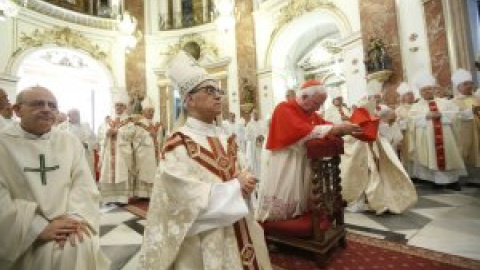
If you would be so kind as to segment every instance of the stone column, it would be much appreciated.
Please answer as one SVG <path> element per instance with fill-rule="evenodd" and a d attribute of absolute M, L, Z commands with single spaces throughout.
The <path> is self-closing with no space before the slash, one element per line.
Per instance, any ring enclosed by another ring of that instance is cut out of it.
<path fill-rule="evenodd" d="M 256 52 L 253 13 L 252 15 L 253 10 L 252 1 L 235 1 L 235 12 L 234 16 L 238 15 L 240 17 L 236 19 L 236 26 L 235 30 L 236 38 L 237 68 L 238 72 L 240 103 L 241 109 L 244 104 L 252 102 L 251 100 L 245 100 L 245 95 L 244 91 L 248 86 L 245 84 L 250 84 L 254 91 L 254 107 L 258 108 L 258 86 L 256 71 Z M 249 116 L 249 111 L 241 110 L 241 115 L 247 120 Z"/>
<path fill-rule="evenodd" d="M 455 70 L 458 68 L 464 68 L 473 71 L 474 69 L 474 62 L 475 56 L 473 53 L 472 42 L 472 38 L 470 34 L 470 26 L 468 20 L 469 15 L 467 8 L 467 1 L 449 0 L 443 0 L 443 7 L 446 27 L 448 51 L 449 51 L 450 69 Z"/>
<path fill-rule="evenodd" d="M 444 15 L 443 11 L 442 0 L 424 0 L 424 8 L 427 31 L 428 42 L 431 60 L 432 71 L 438 82 L 443 87 L 450 85 L 450 81 L 451 71 L 449 61 L 449 54 L 448 49 Z"/>
<path fill-rule="evenodd" d="M 375 0 L 359 0 L 360 16 L 362 36 L 364 51 L 365 56 L 368 49 L 369 38 L 382 38 L 387 46 L 388 53 L 392 59 L 392 69 L 393 73 L 389 80 L 385 82 L 383 90 L 385 102 L 388 104 L 395 104 L 397 100 L 396 88 L 403 79 L 403 70 L 400 47 L 395 0 L 385 0 L 381 1 Z"/>
<path fill-rule="evenodd" d="M 132 98 L 134 93 L 138 93 L 142 98 L 145 93 L 146 89 L 146 79 L 145 75 L 146 65 L 146 54 L 145 41 L 143 36 L 137 43 L 135 48 L 131 49 L 126 55 L 126 82 L 127 90 Z M 139 30 L 143 33 L 145 33 L 144 13 L 144 2 L 135 0 L 126 0 L 125 5 L 126 10 L 133 16 L 137 19 L 137 30 Z"/>

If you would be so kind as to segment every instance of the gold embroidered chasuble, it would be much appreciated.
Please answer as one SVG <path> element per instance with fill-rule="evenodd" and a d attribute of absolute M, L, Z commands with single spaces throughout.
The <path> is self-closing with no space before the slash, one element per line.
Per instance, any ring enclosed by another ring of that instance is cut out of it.
<path fill-rule="evenodd" d="M 230 181 L 240 169 L 237 154 L 237 146 L 233 137 L 216 134 L 212 136 L 196 133 L 195 128 L 199 121 L 189 117 L 186 125 L 167 139 L 164 149 L 164 155 L 158 170 L 151 201 L 140 259 L 140 269 L 271 269 L 262 229 L 253 219 L 243 198 L 237 181 Z M 217 203 L 213 203 L 215 194 L 225 197 L 220 199 L 229 201 L 219 218 L 206 214 L 213 208 L 219 208 Z M 216 188 L 220 185 L 234 187 L 234 192 L 226 192 L 216 193 Z M 195 123 L 192 128 L 188 123 Z M 244 210 L 240 209 L 239 205 L 243 205 Z"/>

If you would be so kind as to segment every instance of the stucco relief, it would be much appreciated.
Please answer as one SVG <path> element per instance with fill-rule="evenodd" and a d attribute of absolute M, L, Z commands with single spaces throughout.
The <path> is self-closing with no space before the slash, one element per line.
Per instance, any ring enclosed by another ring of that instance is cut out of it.
<path fill-rule="evenodd" d="M 89 53 L 95 59 L 103 63 L 110 68 L 109 64 L 107 61 L 108 55 L 96 44 L 92 42 L 87 38 L 79 33 L 67 27 L 63 28 L 44 29 L 46 30 L 35 29 L 31 34 L 22 33 L 19 39 L 20 47 L 12 54 L 15 56 L 26 50 L 31 48 L 40 47 L 51 44 L 63 47 L 75 48 Z"/>
<path fill-rule="evenodd" d="M 180 50 L 187 50 L 190 54 L 194 53 L 198 53 L 198 57 L 192 55 L 198 61 L 201 63 L 210 63 L 218 61 L 218 49 L 216 45 L 212 43 L 206 41 L 204 37 L 200 35 L 196 34 L 188 34 L 181 37 L 178 42 L 169 46 L 166 54 L 171 57 L 175 56 Z"/>

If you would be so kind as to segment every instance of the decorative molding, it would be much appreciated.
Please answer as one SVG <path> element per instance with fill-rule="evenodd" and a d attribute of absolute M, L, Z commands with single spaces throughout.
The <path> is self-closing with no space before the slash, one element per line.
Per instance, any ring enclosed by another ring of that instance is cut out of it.
<path fill-rule="evenodd" d="M 199 58 L 197 61 L 201 63 L 204 62 L 206 63 L 215 62 L 216 59 L 218 59 L 218 49 L 216 45 L 212 43 L 205 41 L 204 37 L 198 34 L 193 33 L 191 34 L 187 34 L 180 37 L 179 41 L 175 44 L 169 46 L 166 54 L 171 57 L 175 56 L 179 51 L 185 47 L 185 45 L 191 42 L 197 43 L 200 49 L 199 54 Z"/>
<path fill-rule="evenodd" d="M 28 0 L 27 7 L 29 9 L 37 12 L 60 20 L 94 28 L 104 29 L 109 30 L 114 30 L 116 26 L 117 22 L 116 20 L 107 18 L 102 18 L 84 14 L 68 10 L 54 5 L 41 0 Z"/>
<path fill-rule="evenodd" d="M 67 27 L 62 28 L 46 29 L 42 31 L 38 29 L 34 30 L 32 34 L 28 35 L 23 32 L 20 38 L 20 47 L 15 51 L 13 55 L 16 55 L 28 49 L 42 46 L 52 44 L 62 47 L 66 47 L 78 49 L 89 53 L 92 57 L 110 67 L 107 61 L 107 53 L 101 50 L 99 46 L 91 42 L 89 39 Z"/>
<path fill-rule="evenodd" d="M 273 33 L 275 33 L 285 25 L 294 19 L 317 9 L 325 9 L 335 11 L 338 9 L 334 3 L 330 0 L 292 0 L 284 7 L 280 9 L 280 13 L 277 19 L 277 22 L 275 27 Z"/>

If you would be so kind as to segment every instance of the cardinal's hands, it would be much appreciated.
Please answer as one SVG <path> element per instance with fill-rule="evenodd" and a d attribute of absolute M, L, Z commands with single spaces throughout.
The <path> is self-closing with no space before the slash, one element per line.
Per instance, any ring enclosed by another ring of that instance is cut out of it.
<path fill-rule="evenodd" d="M 338 136 L 351 135 L 360 135 L 363 133 L 362 129 L 359 125 L 348 122 L 342 122 L 344 123 L 335 124 L 330 131 L 330 134 Z"/>

